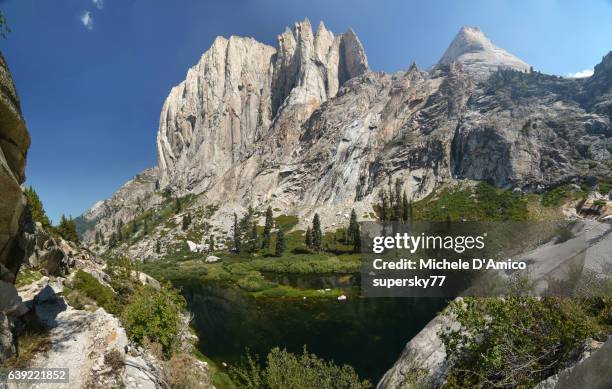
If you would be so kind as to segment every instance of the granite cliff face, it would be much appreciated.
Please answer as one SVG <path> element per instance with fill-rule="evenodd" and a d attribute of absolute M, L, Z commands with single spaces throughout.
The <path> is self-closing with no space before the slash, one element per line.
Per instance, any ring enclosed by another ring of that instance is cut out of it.
<path fill-rule="evenodd" d="M 309 20 L 296 24 L 293 30 L 288 29 L 278 37 L 278 47 L 274 48 L 251 39 L 232 36 L 228 40 L 220 36 L 194 67 L 189 70 L 185 81 L 173 88 L 162 109 L 157 140 L 160 180 L 162 187 L 170 186 L 178 192 L 203 191 L 209 189 L 219 177 L 233 166 L 245 160 L 253 153 L 254 145 L 268 134 L 274 121 L 286 119 L 303 121 L 323 102 L 335 96 L 339 86 L 345 81 L 368 70 L 367 60 L 360 42 L 351 30 L 336 37 L 321 24 L 314 35 Z"/>
<path fill-rule="evenodd" d="M 523 71 L 530 70 L 530 66 L 526 63 L 503 49 L 496 46 L 490 41 L 478 27 L 471 27 L 465 26 L 460 31 L 445 52 L 439 62 L 437 66 L 447 66 L 455 62 L 462 63 L 468 71 L 479 76 L 485 77 L 501 68 Z"/>
<path fill-rule="evenodd" d="M 25 178 L 24 174 L 27 150 L 30 144 L 30 138 L 23 119 L 16 90 L 4 58 L 0 55 L 0 360 L 15 354 L 15 349 L 12 332 L 13 328 L 13 316 L 18 314 L 21 302 L 14 286 L 15 278 L 25 254 L 25 244 L 23 238 L 23 234 L 25 199 L 23 192 L 22 184 Z"/>
<path fill-rule="evenodd" d="M 413 64 L 405 71 L 389 74 L 369 70 L 364 50 L 352 29 L 336 37 L 321 24 L 314 34 L 307 19 L 279 36 L 276 49 L 247 38 L 217 38 L 195 67 L 189 70 L 185 81 L 173 88 L 162 109 L 157 140 L 159 163 L 155 171 L 148 171 L 149 184 L 141 187 L 146 193 L 131 194 L 127 187 L 118 192 L 126 194 L 106 201 L 102 218 L 97 207 L 84 215 L 85 235 L 93 239 L 94 225 L 100 220 L 103 232 L 120 219 L 130 220 L 124 209 L 155 206 L 141 200 L 163 190 L 176 196 L 199 195 L 198 205 L 217 204 L 222 208 L 215 218 L 225 228 L 230 221 L 229 215 L 249 205 L 268 206 L 309 219 L 316 210 L 322 215 L 324 225 L 331 226 L 354 207 L 361 218 L 370 213 L 381 189 L 399 178 L 409 197 L 420 200 L 442 183 L 465 179 L 492 181 L 499 187 L 538 191 L 583 177 L 609 175 L 612 147 L 611 98 L 612 56 L 608 54 L 589 79 L 567 79 L 534 71 L 526 63 L 493 44 L 477 27 L 463 27 L 437 64 L 425 71 Z"/>
<path fill-rule="evenodd" d="M 0 263 L 2 267 L 3 280 L 11 281 L 21 263 L 15 259 L 23 257 L 16 254 L 19 250 L 18 233 L 20 226 L 20 222 L 25 204 L 25 199 L 21 186 L 25 178 L 25 164 L 27 150 L 30 144 L 30 139 L 22 116 L 18 97 L 10 74 L 3 57 L 0 55 L 0 188 L 1 194 L 0 199 Z M 4 275 L 8 271 L 13 275 Z"/>
<path fill-rule="evenodd" d="M 279 36 L 278 50 L 245 38 L 218 38 L 196 67 L 189 71 L 185 82 L 174 88 L 164 105 L 158 136 L 160 185 L 181 192 L 210 191 L 213 197 L 258 203 L 280 199 L 287 204 L 312 206 L 366 200 L 390 177 L 402 176 L 410 192 L 417 196 L 427 193 L 438 182 L 454 178 L 492 180 L 498 185 L 534 188 L 549 185 L 585 173 L 584 163 L 588 161 L 602 162 L 609 158 L 610 118 L 600 102 L 581 103 L 580 95 L 588 87 L 590 96 L 609 94 L 609 80 L 595 86 L 582 81 L 561 79 L 529 71 L 529 65 L 493 44 L 478 28 L 463 27 L 437 64 L 428 73 L 412 66 L 408 71 L 391 75 L 368 71 L 366 56 L 352 29 L 336 38 L 321 24 L 314 35 L 307 20 Z M 594 79 L 602 78 L 605 65 L 601 65 Z"/>

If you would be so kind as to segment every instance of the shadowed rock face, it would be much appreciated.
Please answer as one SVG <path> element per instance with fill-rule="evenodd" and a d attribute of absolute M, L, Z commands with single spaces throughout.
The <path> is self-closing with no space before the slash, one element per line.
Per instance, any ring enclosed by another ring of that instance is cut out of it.
<path fill-rule="evenodd" d="M 0 55 L 0 359 L 11 356 L 15 352 L 12 334 L 12 321 L 11 317 L 19 307 L 21 302 L 13 285 L 15 278 L 25 254 L 24 242 L 21 238 L 25 200 L 21 185 L 25 179 L 24 175 L 26 154 L 31 141 L 22 117 L 18 99 L 13 82 L 4 58 Z"/>
<path fill-rule="evenodd" d="M 30 138 L 25 126 L 21 113 L 19 102 L 12 79 L 4 59 L 0 53 L 0 260 L 2 280 L 12 282 L 23 255 L 19 256 L 18 234 L 20 226 L 20 221 L 25 203 L 25 199 L 21 187 L 24 177 L 26 155 L 30 142 Z M 12 274 L 6 274 L 7 270 Z"/>

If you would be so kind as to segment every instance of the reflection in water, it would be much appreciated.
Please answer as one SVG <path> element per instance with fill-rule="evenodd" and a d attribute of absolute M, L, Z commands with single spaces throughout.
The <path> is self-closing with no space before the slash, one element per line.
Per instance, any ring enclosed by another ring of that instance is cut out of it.
<path fill-rule="evenodd" d="M 347 289 L 348 300 L 324 299 L 253 298 L 236 289 L 225 286 L 210 284 L 191 285 L 184 288 L 190 311 L 194 313 L 194 324 L 200 336 L 199 348 L 206 355 L 219 362 L 237 362 L 247 349 L 264 356 L 272 347 L 279 346 L 293 352 L 301 352 L 304 344 L 312 352 L 323 358 L 353 366 L 359 374 L 375 383 L 397 359 L 406 342 L 425 326 L 445 304 L 443 299 L 377 298 L 359 298 L 348 290 L 359 281 L 350 276 L 320 276 L 312 277 L 266 274 L 268 279 L 298 287 L 318 289 L 343 287 Z"/>

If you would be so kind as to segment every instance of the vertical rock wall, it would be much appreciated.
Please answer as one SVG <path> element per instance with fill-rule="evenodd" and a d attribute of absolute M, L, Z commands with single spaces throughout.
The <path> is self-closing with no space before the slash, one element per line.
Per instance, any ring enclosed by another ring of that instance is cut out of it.
<path fill-rule="evenodd" d="M 20 300 L 13 285 L 24 255 L 24 242 L 21 236 L 25 205 L 25 199 L 22 186 L 25 178 L 24 174 L 27 150 L 30 144 L 30 138 L 24 122 L 14 84 L 3 56 L 0 53 L 0 360 L 10 356 L 15 352 L 12 331 L 12 316 L 20 306 Z"/>

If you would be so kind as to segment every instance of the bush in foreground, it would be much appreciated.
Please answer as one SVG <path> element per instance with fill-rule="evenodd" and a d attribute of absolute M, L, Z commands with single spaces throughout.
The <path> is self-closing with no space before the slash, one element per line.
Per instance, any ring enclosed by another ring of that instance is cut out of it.
<path fill-rule="evenodd" d="M 307 352 L 306 347 L 300 356 L 274 347 L 267 356 L 265 366 L 260 365 L 258 358 L 248 355 L 242 366 L 230 368 L 230 375 L 234 383 L 240 388 L 259 389 L 284 389 L 289 388 L 312 389 L 352 389 L 371 388 L 371 383 L 366 380 L 361 380 L 353 368 L 347 365 L 339 366 L 319 358 L 315 355 Z"/>
<path fill-rule="evenodd" d="M 600 333 L 600 328 L 595 317 L 587 314 L 577 299 L 520 297 L 504 298 L 467 298 L 451 303 L 447 313 L 454 316 L 460 325 L 458 329 L 444 329 L 440 334 L 450 359 L 452 366 L 445 388 L 482 387 L 530 387 L 550 376 L 576 359 L 585 340 L 590 337 L 595 337 Z"/>
<path fill-rule="evenodd" d="M 132 297 L 129 304 L 125 308 L 122 315 L 122 321 L 131 340 L 142 345 L 146 340 L 160 344 L 165 354 L 168 358 L 176 347 L 181 321 L 181 313 L 185 308 L 185 301 L 178 291 L 167 285 L 159 290 L 148 286 L 142 286 Z"/>

